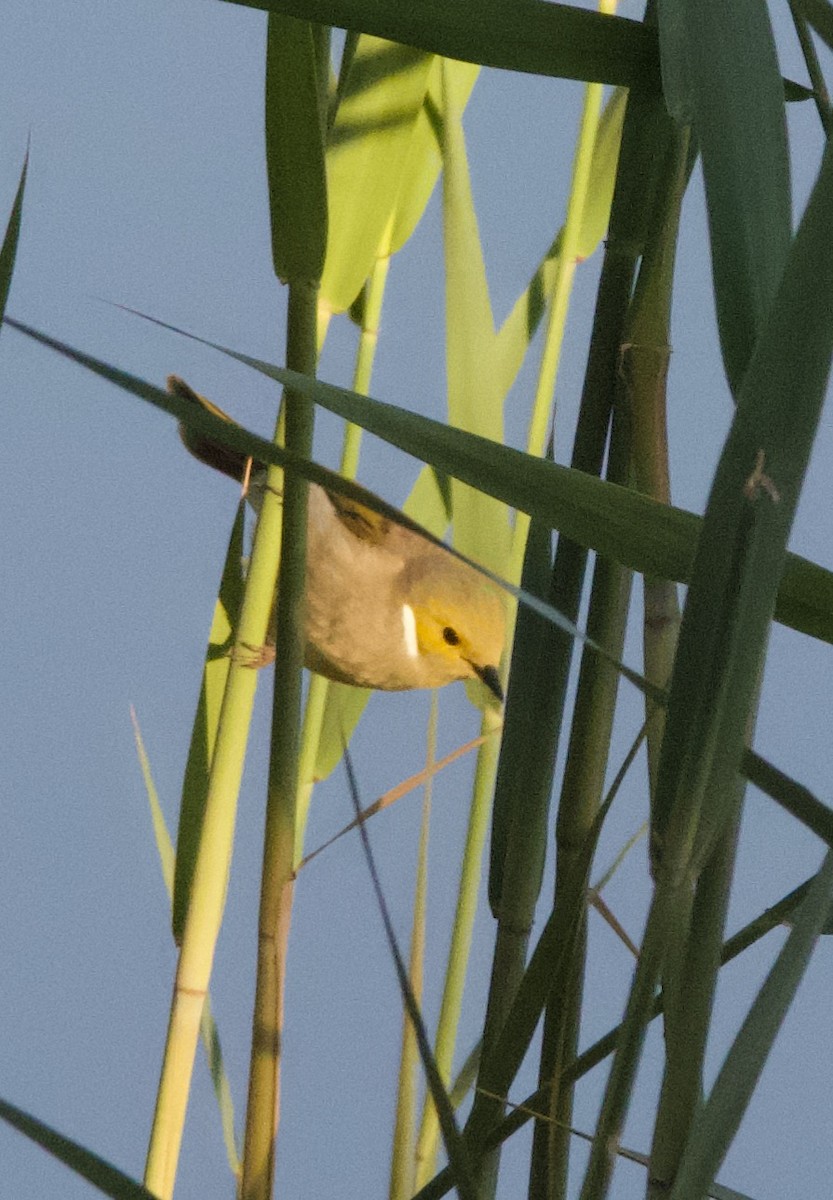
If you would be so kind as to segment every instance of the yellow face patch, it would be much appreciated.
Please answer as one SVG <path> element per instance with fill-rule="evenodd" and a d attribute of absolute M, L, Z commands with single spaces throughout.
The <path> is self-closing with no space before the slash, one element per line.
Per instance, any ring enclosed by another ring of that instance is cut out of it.
<path fill-rule="evenodd" d="M 415 619 L 417 645 L 421 655 L 438 658 L 456 667 L 455 673 L 459 679 L 478 674 L 484 668 L 498 666 L 502 652 L 504 633 L 502 612 L 490 606 L 487 612 L 481 603 L 467 607 L 430 601 L 412 606 Z M 499 599 L 495 595 L 495 601 L 499 605 Z"/>

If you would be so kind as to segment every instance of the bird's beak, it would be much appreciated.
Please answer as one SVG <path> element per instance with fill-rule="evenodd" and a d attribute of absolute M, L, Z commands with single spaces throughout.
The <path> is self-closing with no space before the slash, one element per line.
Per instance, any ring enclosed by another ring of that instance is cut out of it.
<path fill-rule="evenodd" d="M 482 667 L 472 664 L 477 675 L 501 704 L 504 702 L 504 696 L 497 668 L 493 666 L 488 666 Z"/>

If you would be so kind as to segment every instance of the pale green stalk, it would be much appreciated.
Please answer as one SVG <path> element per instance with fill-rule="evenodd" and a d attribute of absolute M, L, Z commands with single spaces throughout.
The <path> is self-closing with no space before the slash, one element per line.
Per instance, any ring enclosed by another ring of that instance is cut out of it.
<path fill-rule="evenodd" d="M 299 776 L 300 786 L 296 835 L 296 863 L 302 857 L 306 823 L 315 781 L 315 768 L 330 681 L 313 672 L 309 686 L 302 735 Z M 369 393 L 378 339 L 379 324 L 390 262 L 390 247 L 392 221 L 388 226 L 367 283 L 362 325 L 352 386 L 354 391 L 364 394 Z M 362 429 L 357 425 L 348 422 L 345 428 L 340 473 L 347 478 L 355 478 L 358 466 Z"/>
<path fill-rule="evenodd" d="M 299 756 L 304 645 L 304 604 L 308 482 L 294 473 L 285 477 L 283 492 L 283 530 L 285 541 L 277 603 L 277 629 L 271 742 L 258 933 L 257 975 L 241 1192 L 241 1200 L 270 1200 L 272 1193 L 280 1093 L 280 1075 L 287 948 L 294 891 L 297 799 L 299 788 Z M 317 294 L 315 284 L 291 283 L 287 321 L 287 362 L 304 373 L 314 374 L 317 354 L 316 327 Z M 312 449 L 314 406 L 309 399 L 287 388 L 285 398 L 287 449 L 308 458 Z"/>
<path fill-rule="evenodd" d="M 238 796 L 258 673 L 250 667 L 252 648 L 265 644 L 280 557 L 282 516 L 281 493 L 283 471 L 271 466 L 255 531 L 243 602 L 217 732 L 217 739 L 210 772 L 203 827 L 194 868 L 192 889 L 175 977 L 169 1024 L 145 1173 L 145 1185 L 162 1200 L 172 1197 L 201 1018 L 226 896 Z"/>
<path fill-rule="evenodd" d="M 416 1093 L 416 1069 L 419 1064 L 418 1044 L 413 1024 L 406 1010 L 403 1014 L 403 1024 L 396 1112 L 389 1193 L 390 1200 L 407 1200 L 414 1192 Z M 435 689 L 431 697 L 431 709 L 427 734 L 426 769 L 429 773 L 425 782 L 418 856 L 409 968 L 409 976 L 415 1000 L 421 1002 L 424 979 L 425 935 L 428 882 L 428 852 L 434 764 L 436 760 L 436 737 L 438 718 L 438 695 Z"/>
<path fill-rule="evenodd" d="M 235 1135 L 233 1103 L 227 1074 L 224 1066 L 217 1028 L 211 1010 L 210 995 L 207 994 L 201 1020 L 201 1036 L 207 1057 L 222 1124 L 224 1142 L 230 1168 L 235 1177 L 239 1177 L 241 1165 Z M 140 765 L 151 811 L 151 817 L 163 881 L 169 900 L 173 905 L 174 887 L 175 851 L 158 796 L 135 710 L 131 707 L 131 717 Z"/>
<path fill-rule="evenodd" d="M 446 274 L 446 331 L 449 421 L 497 440 L 502 438 L 502 396 L 497 393 L 493 363 L 496 344 L 485 270 L 470 185 L 461 117 L 465 88 L 446 62 L 442 66 L 442 143 L 444 167 L 443 192 Z M 483 850 L 489 822 L 499 748 L 497 737 L 488 737 L 478 755 L 469 819 L 435 1047 L 436 1064 L 446 1087 L 450 1082 L 482 867 Z M 505 570 L 507 541 L 502 535 L 507 533 L 505 513 L 481 495 L 452 482 L 456 545 L 498 569 Z M 430 1097 L 426 1097 L 417 1151 L 418 1182 L 422 1184 L 433 1173 L 438 1139 L 437 1115 Z M 494 735 L 501 720 L 492 710 L 485 710 L 480 732 Z"/>
<path fill-rule="evenodd" d="M 443 1083 L 448 1087 L 451 1078 L 456 1037 L 460 1016 L 482 868 L 483 851 L 491 813 L 491 802 L 500 743 L 497 734 L 500 724 L 500 715 L 488 709 L 484 714 L 481 733 L 490 735 L 479 751 L 458 892 L 458 896 L 435 1046 L 435 1058 Z M 435 1106 L 428 1094 L 424 1106 L 416 1153 L 417 1187 L 423 1187 L 434 1173 L 439 1135 L 439 1128 Z"/>
<path fill-rule="evenodd" d="M 681 205 L 688 179 L 690 130 L 672 126 L 665 144 L 659 208 L 644 255 L 629 317 L 622 357 L 621 379 L 631 418 L 632 459 L 636 489 L 669 506 L 671 495 L 667 432 L 667 374 L 671 351 L 670 330 L 673 278 Z M 644 660 L 646 677 L 664 689 L 671 677 L 681 621 L 676 583 L 646 573 L 643 578 L 644 598 Z M 649 782 L 653 797 L 665 722 L 663 708 L 646 703 Z"/>
<path fill-rule="evenodd" d="M 275 663 L 266 812 L 257 942 L 257 968 L 240 1200 L 271 1200 L 274 1184 L 276 1139 L 279 1119 L 284 1006 L 289 931 L 293 904 L 305 631 L 305 593 L 309 482 L 296 472 L 288 472 L 283 482 L 281 575 L 276 604 Z M 317 317 L 319 284 L 327 247 L 328 206 L 323 143 L 329 73 L 329 31 L 321 26 L 271 15 L 267 23 L 265 91 L 265 135 L 271 223 L 273 264 L 277 278 L 289 285 L 286 325 L 286 361 L 289 368 L 308 377 L 315 377 L 318 351 Z M 286 387 L 283 400 L 287 451 L 309 460 L 313 443 L 314 402 L 296 388 Z"/>

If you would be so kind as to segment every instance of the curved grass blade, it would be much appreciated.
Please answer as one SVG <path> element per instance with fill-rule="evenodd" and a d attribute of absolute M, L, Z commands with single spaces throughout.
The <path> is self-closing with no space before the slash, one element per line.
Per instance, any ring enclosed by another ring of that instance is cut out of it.
<path fill-rule="evenodd" d="M 47 1151 L 77 1174 L 113 1200 L 158 1200 L 155 1196 L 136 1180 L 122 1172 L 106 1160 L 19 1108 L 0 1099 L 0 1118 Z"/>
<path fill-rule="evenodd" d="M 642 573 L 649 573 L 687 584 L 703 520 L 694 514 L 656 501 L 582 472 L 538 459 L 426 418 L 246 356 L 184 333 L 312 396 L 317 402 L 439 469 L 479 488 L 559 530 L 573 540 Z M 241 453 L 296 469 L 310 481 L 365 504 L 431 538 L 431 534 L 363 488 L 318 465 L 302 460 L 238 426 L 193 410 L 152 385 L 7 316 L 5 323 L 111 382 Z M 833 573 L 797 555 L 788 553 L 775 610 L 775 620 L 833 645 Z M 531 596 L 523 599 L 545 614 L 552 611 Z"/>
<path fill-rule="evenodd" d="M 617 670 L 637 688 L 660 702 L 664 701 L 664 694 L 636 672 L 617 660 L 556 608 L 527 593 L 445 544 L 403 513 L 365 489 L 304 457 L 248 432 L 212 411 L 198 407 L 156 387 L 137 377 L 106 364 L 34 330 L 8 317 L 6 323 L 134 395 L 173 415 L 181 423 L 209 436 L 209 440 L 222 442 L 244 454 L 272 464 L 365 505 L 384 516 L 414 531 L 483 574 L 497 586 L 538 611 L 572 638 L 576 638 L 615 665 Z M 238 644 L 260 645 L 266 638 L 266 621 L 264 617 L 262 634 L 245 637 L 238 633 Z M 313 378 L 293 371 L 286 371 L 287 377 L 300 382 L 296 390 L 303 392 L 305 384 Z M 269 545 L 280 547 L 279 529 L 269 529 Z M 259 533 L 263 520 L 264 506 L 257 526 Z"/>
<path fill-rule="evenodd" d="M 746 750 L 742 760 L 742 772 L 748 780 L 833 848 L 833 811 L 810 792 L 810 790 L 790 777 L 756 753 Z"/>
<path fill-rule="evenodd" d="M 416 998 L 411 987 L 406 967 L 397 943 L 392 921 L 382 890 L 365 824 L 360 819 L 358 828 L 373 887 L 406 1010 L 412 1023 L 428 1087 L 436 1108 L 450 1165 L 454 1173 L 455 1185 L 461 1200 L 478 1200 L 478 1193 L 474 1183 L 466 1148 L 456 1123 L 453 1109 L 432 1053 L 429 1041 Z M 357 819 L 361 816 L 361 807 L 357 785 L 349 753 L 345 746 L 344 757 L 349 787 Z"/>
<path fill-rule="evenodd" d="M 212 343 L 206 343 L 259 371 L 304 390 L 322 405 L 447 474 L 461 480 L 550 525 L 565 536 L 640 573 L 652 574 L 677 582 L 689 582 L 701 526 L 701 517 L 584 473 L 546 461 L 383 402 L 307 378 Z M 833 644 L 833 573 L 797 555 L 788 554 L 774 619 Z"/>
<path fill-rule="evenodd" d="M 11 283 L 18 246 L 21 222 L 23 201 L 28 168 L 29 152 L 27 148 L 15 198 L 10 214 L 0 253 L 0 322 L 2 320 Z"/>

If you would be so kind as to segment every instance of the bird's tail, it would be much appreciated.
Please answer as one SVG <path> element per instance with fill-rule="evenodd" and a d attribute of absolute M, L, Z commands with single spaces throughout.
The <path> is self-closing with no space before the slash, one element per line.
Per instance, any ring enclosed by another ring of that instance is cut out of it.
<path fill-rule="evenodd" d="M 189 452 L 200 461 L 242 483 L 246 474 L 248 459 L 246 455 L 228 447 L 206 435 L 195 431 L 180 423 L 178 428 L 181 440 Z M 171 395 L 199 407 L 232 424 L 232 418 L 209 400 L 196 392 L 181 378 L 171 374 L 167 379 L 167 390 Z"/>

